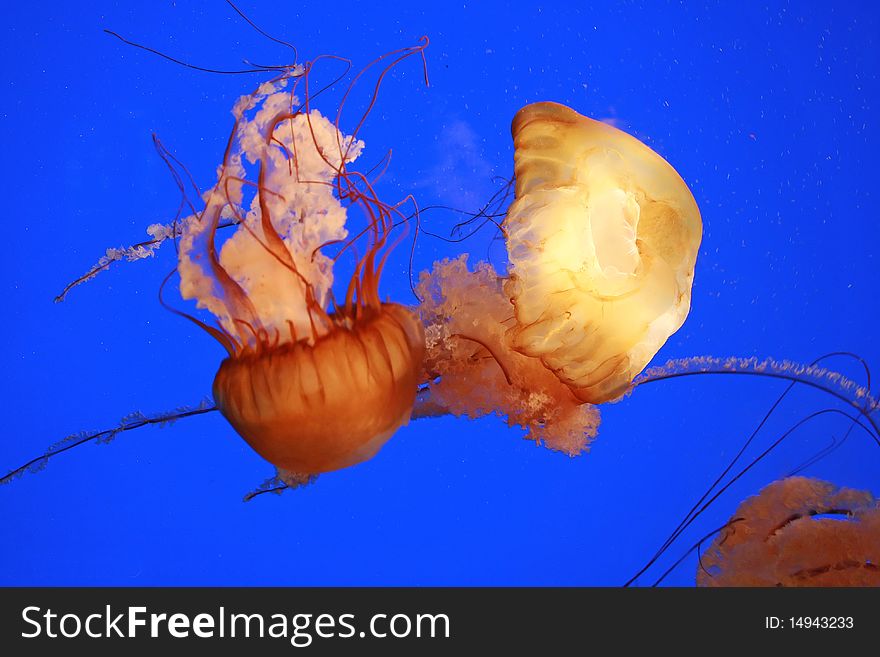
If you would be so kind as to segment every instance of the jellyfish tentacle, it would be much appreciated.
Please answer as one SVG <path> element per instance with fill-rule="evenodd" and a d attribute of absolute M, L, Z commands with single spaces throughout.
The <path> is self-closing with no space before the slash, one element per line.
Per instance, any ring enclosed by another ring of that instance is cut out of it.
<path fill-rule="evenodd" d="M 698 553 L 698 559 L 699 567 L 706 572 L 709 577 L 713 577 L 703 565 L 702 558 L 699 552 L 704 543 L 719 533 L 727 529 L 738 522 L 742 522 L 745 518 L 731 518 L 727 522 L 704 535 L 698 540 L 677 560 L 666 569 L 651 585 L 652 588 L 658 587 L 668 576 L 684 562 L 686 558 L 696 550 Z"/>
<path fill-rule="evenodd" d="M 194 65 L 166 54 L 156 49 L 128 40 L 112 30 L 104 29 L 103 32 L 118 39 L 127 45 L 149 52 L 173 63 L 187 68 L 203 72 L 226 75 L 252 74 L 256 73 L 265 74 L 265 68 L 257 68 L 237 70 L 228 70 L 216 69 Z"/>
<path fill-rule="evenodd" d="M 491 357 L 495 360 L 501 370 L 508 385 L 513 385 L 513 380 L 508 368 L 495 350 L 484 341 L 478 338 L 469 336 L 462 333 L 453 333 L 449 336 L 473 342 L 479 345 L 488 352 Z"/>
<path fill-rule="evenodd" d="M 755 358 L 720 358 L 708 356 L 671 360 L 661 367 L 648 369 L 633 382 L 633 388 L 644 384 L 684 377 L 704 375 L 723 375 L 756 376 L 783 380 L 818 389 L 855 408 L 872 429 L 871 435 L 880 446 L 880 426 L 875 412 L 880 406 L 880 400 L 874 398 L 869 389 L 858 385 L 835 371 L 817 367 L 816 363 L 825 356 L 808 365 L 770 359 L 759 360 Z"/>
<path fill-rule="evenodd" d="M 194 205 L 190 200 L 186 191 L 186 186 L 180 174 L 175 166 L 180 167 L 187 176 L 191 185 L 195 191 L 196 195 L 201 196 L 201 193 L 191 174 L 181 162 L 162 144 L 157 135 L 153 133 L 152 138 L 154 145 L 156 151 L 165 164 L 181 195 L 181 199 L 172 222 L 172 235 L 174 238 L 175 249 L 177 250 L 177 237 L 180 233 L 179 223 L 183 212 L 184 206 L 188 206 L 191 213 L 196 215 L 197 211 Z"/>
<path fill-rule="evenodd" d="M 245 494 L 242 499 L 243 502 L 249 502 L 257 497 L 268 493 L 273 494 L 280 494 L 291 488 L 287 484 L 280 481 L 277 476 L 275 476 L 268 479 L 259 486 L 256 489 Z"/>
<path fill-rule="evenodd" d="M 10 471 L 0 479 L 0 485 L 9 483 L 27 472 L 41 470 L 53 458 L 75 448 L 90 442 L 109 443 L 119 434 L 155 425 L 163 426 L 172 424 L 178 420 L 210 413 L 219 410 L 212 402 L 206 400 L 196 406 L 186 407 L 179 407 L 172 411 L 159 413 L 148 416 L 140 413 L 132 413 L 121 419 L 115 427 L 94 432 L 83 432 L 71 435 L 47 448 L 41 455 L 30 459 L 23 464 Z"/>
<path fill-rule="evenodd" d="M 420 54 L 422 58 L 424 67 L 425 85 L 429 86 L 427 71 L 427 65 L 423 54 L 429 43 L 428 36 L 422 36 L 419 40 L 419 45 L 406 47 L 383 54 L 365 66 L 352 80 L 345 92 L 338 108 L 335 124 L 338 129 L 345 103 L 359 79 L 376 64 L 389 58 L 395 57 L 380 73 L 377 80 L 371 97 L 366 109 L 352 132 L 352 137 L 356 139 L 357 135 L 377 101 L 380 87 L 386 75 L 402 61 L 416 54 Z"/>
<path fill-rule="evenodd" d="M 295 62 L 298 58 L 298 51 L 296 47 L 289 42 L 273 36 L 268 33 L 258 25 L 251 19 L 238 7 L 230 0 L 226 0 L 227 4 L 250 26 L 261 35 L 273 42 L 293 50 L 294 58 Z"/>
<path fill-rule="evenodd" d="M 227 352 L 228 356 L 233 356 L 241 350 L 242 344 L 237 341 L 235 337 L 221 327 L 213 327 L 203 322 L 197 318 L 173 307 L 164 300 L 163 290 L 165 286 L 170 278 L 178 271 L 176 266 L 165 278 L 159 288 L 158 297 L 161 306 L 168 311 L 189 321 L 205 331 L 221 344 Z"/>

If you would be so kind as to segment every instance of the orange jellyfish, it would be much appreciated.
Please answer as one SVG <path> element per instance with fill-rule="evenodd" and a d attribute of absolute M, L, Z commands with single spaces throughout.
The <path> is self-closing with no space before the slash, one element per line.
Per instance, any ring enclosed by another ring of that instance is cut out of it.
<path fill-rule="evenodd" d="M 398 209 L 379 201 L 368 177 L 349 168 L 364 146 L 355 136 L 344 136 L 335 123 L 310 107 L 308 93 L 309 65 L 294 68 L 239 100 L 233 110 L 235 124 L 214 186 L 203 194 L 205 210 L 183 221 L 179 250 L 180 293 L 217 317 L 218 327 L 209 326 L 191 317 L 223 345 L 228 353 L 213 381 L 213 395 L 218 409 L 253 449 L 278 468 L 280 478 L 290 484 L 307 481 L 316 474 L 343 468 L 372 458 L 397 429 L 409 421 L 425 351 L 422 326 L 416 314 L 401 305 L 381 301 L 378 286 L 390 246 L 388 239 Z M 363 235 L 368 239 L 365 252 L 358 260 L 343 301 L 332 303 L 333 260 L 320 250 L 327 244 L 346 242 L 346 209 L 357 206 L 368 219 L 367 228 L 348 242 L 347 248 Z M 232 220 L 237 227 L 218 250 L 216 231 L 223 220 Z M 400 59 L 422 51 L 424 44 L 392 54 Z M 294 91 L 302 82 L 306 98 L 301 104 Z"/>
<path fill-rule="evenodd" d="M 801 477 L 791 477 L 772 483 L 740 504 L 734 516 L 701 557 L 697 573 L 697 586 L 880 586 L 880 503 L 868 492 L 838 487 L 828 482 Z"/>

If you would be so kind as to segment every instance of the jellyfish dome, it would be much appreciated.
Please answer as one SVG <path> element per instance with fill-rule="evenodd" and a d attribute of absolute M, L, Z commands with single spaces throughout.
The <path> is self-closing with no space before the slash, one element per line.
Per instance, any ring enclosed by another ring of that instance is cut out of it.
<path fill-rule="evenodd" d="M 802 477 L 791 477 L 770 484 L 756 496 L 746 499 L 738 508 L 734 516 L 701 557 L 697 573 L 697 586 L 880 586 L 880 503 L 868 492 L 838 487 L 828 482 Z"/>
<path fill-rule="evenodd" d="M 542 101 L 522 108 L 511 123 L 515 149 L 516 196 L 505 221 L 510 274 L 504 288 L 515 309 L 516 325 L 509 330 L 513 349 L 540 360 L 584 402 L 601 403 L 620 396 L 666 341 L 683 323 L 689 310 L 694 268 L 702 231 L 700 212 L 685 182 L 662 157 L 635 138 L 607 124 L 584 117 L 566 106 Z"/>

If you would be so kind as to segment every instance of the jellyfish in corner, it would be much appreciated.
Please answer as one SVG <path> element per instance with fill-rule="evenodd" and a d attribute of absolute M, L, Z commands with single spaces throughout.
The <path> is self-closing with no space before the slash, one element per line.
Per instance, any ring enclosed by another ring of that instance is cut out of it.
<path fill-rule="evenodd" d="M 759 586 L 880 586 L 880 503 L 868 492 L 838 487 L 828 482 L 802 477 L 790 477 L 772 483 L 740 504 L 733 517 L 719 533 L 701 558 L 697 571 L 697 585 L 702 587 Z"/>

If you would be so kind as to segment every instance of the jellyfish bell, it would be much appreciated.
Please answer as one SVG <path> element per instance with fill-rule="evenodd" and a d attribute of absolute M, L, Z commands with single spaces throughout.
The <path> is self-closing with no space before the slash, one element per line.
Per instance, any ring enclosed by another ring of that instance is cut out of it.
<path fill-rule="evenodd" d="M 344 468 L 372 458 L 390 437 L 409 420 L 417 389 L 423 343 L 421 327 L 410 311 L 397 304 L 385 304 L 356 322 L 342 313 L 332 317 L 333 329 L 310 345 L 306 341 L 246 350 L 224 360 L 214 380 L 213 393 L 219 409 L 240 435 L 264 458 L 283 470 L 295 474 L 315 474 Z"/>
<path fill-rule="evenodd" d="M 635 138 L 607 124 L 584 117 L 566 106 L 542 101 L 522 108 L 511 123 L 515 150 L 516 196 L 504 222 L 509 260 L 509 277 L 504 287 L 515 308 L 516 324 L 509 331 L 513 349 L 539 359 L 562 380 L 582 402 L 599 403 L 620 397 L 668 338 L 683 324 L 689 310 L 694 268 L 702 231 L 700 212 L 685 182 L 663 158 Z"/>

